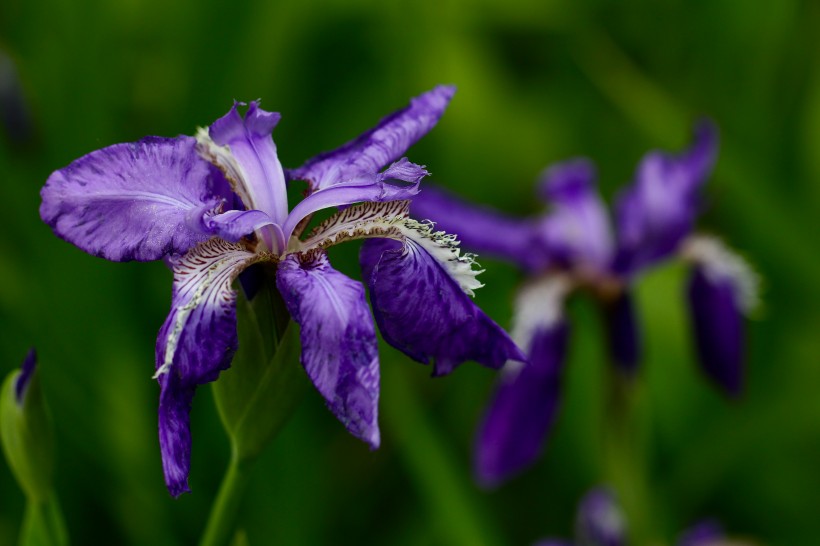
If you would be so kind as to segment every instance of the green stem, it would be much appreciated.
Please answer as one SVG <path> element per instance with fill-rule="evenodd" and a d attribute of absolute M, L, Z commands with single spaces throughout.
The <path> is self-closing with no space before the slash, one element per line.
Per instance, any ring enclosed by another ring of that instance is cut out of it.
<path fill-rule="evenodd" d="M 230 545 L 235 533 L 236 523 L 243 494 L 249 481 L 250 467 L 249 463 L 240 459 L 235 450 L 232 450 L 232 455 L 228 467 L 213 505 L 206 529 L 200 542 L 200 546 L 226 546 Z"/>
<path fill-rule="evenodd" d="M 37 500 L 29 498 L 27 502 L 19 542 L 21 546 L 66 546 L 69 542 L 66 528 L 56 496 L 52 492 L 46 500 Z"/>

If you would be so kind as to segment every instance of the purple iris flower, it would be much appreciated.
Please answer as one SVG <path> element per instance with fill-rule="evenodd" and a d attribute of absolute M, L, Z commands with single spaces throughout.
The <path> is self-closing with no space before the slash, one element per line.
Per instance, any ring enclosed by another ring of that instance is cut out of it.
<path fill-rule="evenodd" d="M 413 199 L 412 214 L 438 222 L 436 227 L 458 234 L 465 248 L 511 261 L 528 274 L 516 300 L 512 338 L 529 354 L 528 364 L 513 362 L 504 367 L 493 401 L 480 428 L 477 446 L 477 475 L 487 485 L 496 484 L 533 462 L 539 453 L 560 405 L 561 381 L 570 326 L 563 314 L 564 301 L 571 293 L 583 289 L 594 296 L 602 309 L 612 361 L 627 377 L 635 373 L 641 353 L 640 333 L 633 302 L 633 285 L 647 269 L 673 257 L 682 257 L 693 265 L 688 294 L 697 349 L 704 372 L 730 395 L 739 394 L 742 382 L 743 313 L 754 305 L 757 279 L 748 266 L 717 239 L 691 234 L 701 205 L 700 191 L 716 159 L 717 137 L 713 124 L 704 121 L 695 129 L 695 143 L 678 156 L 653 150 L 640 161 L 633 183 L 617 197 L 614 209 L 614 229 L 595 187 L 595 167 L 586 159 L 575 159 L 550 167 L 544 172 L 538 186 L 539 195 L 553 206 L 547 215 L 522 219 L 508 217 L 488 208 L 469 205 L 441 191 L 428 190 Z"/>
<path fill-rule="evenodd" d="M 606 488 L 599 487 L 591 490 L 583 497 L 578 506 L 575 524 L 574 541 L 550 538 L 538 541 L 534 546 L 624 546 L 628 543 L 626 520 L 614 494 Z M 677 546 L 717 546 L 730 544 L 726 539 L 722 527 L 714 521 L 704 521 L 683 532 L 676 542 Z"/>
<path fill-rule="evenodd" d="M 160 384 L 159 429 L 164 472 L 169 491 L 175 496 L 188 490 L 190 447 L 189 411 L 196 387 L 215 380 L 229 366 L 237 346 L 234 279 L 255 263 L 275 266 L 275 283 L 291 316 L 301 326 L 302 365 L 331 410 L 350 432 L 376 449 L 381 441 L 378 425 L 379 370 L 375 329 L 362 284 L 334 270 L 324 249 L 344 241 L 374 238 L 363 254 L 363 266 L 377 323 L 387 341 L 417 360 L 434 363 L 435 375 L 445 374 L 466 359 L 499 369 L 508 359 L 525 359 L 506 333 L 473 304 L 469 296 L 480 286 L 473 255 L 460 253 L 455 238 L 409 217 L 408 206 L 427 170 L 403 157 L 405 150 L 435 126 L 454 93 L 454 87 L 440 86 L 412 100 L 409 106 L 383 119 L 376 127 L 338 149 L 317 156 L 296 170 L 283 170 L 271 135 L 281 115 L 263 110 L 251 101 L 243 118 L 236 103 L 227 114 L 193 137 L 162 138 L 148 137 L 135 143 L 118 144 L 93 152 L 52 173 L 42 191 L 41 217 L 59 236 L 91 254 L 114 261 L 166 259 L 174 273 L 171 310 L 157 337 L 155 377 Z M 307 196 L 289 211 L 285 186 L 290 179 L 308 182 Z M 329 208 L 341 209 L 307 234 L 302 233 L 314 212 Z"/>

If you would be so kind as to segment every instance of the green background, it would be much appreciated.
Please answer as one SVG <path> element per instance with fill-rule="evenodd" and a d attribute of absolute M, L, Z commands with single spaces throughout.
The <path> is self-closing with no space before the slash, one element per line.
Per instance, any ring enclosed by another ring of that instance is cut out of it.
<path fill-rule="evenodd" d="M 694 357 L 683 294 L 686 270 L 675 264 L 652 271 L 640 282 L 638 304 L 647 343 L 640 388 L 652 519 L 660 540 L 671 542 L 679 530 L 707 516 L 721 520 L 732 534 L 771 544 L 815 544 L 820 532 L 820 426 L 818 313 L 820 178 L 820 3 L 805 1 L 459 1 L 220 2 L 183 0 L 57 1 L 4 0 L 0 5 L 0 53 L 15 64 L 31 132 L 0 130 L 0 196 L 0 373 L 18 367 L 30 345 L 36 347 L 59 441 L 57 485 L 74 544 L 189 544 L 197 540 L 229 454 L 209 388 L 200 389 L 193 408 L 192 494 L 173 501 L 163 485 L 156 432 L 157 385 L 151 380 L 155 335 L 169 308 L 171 277 L 162 264 L 114 264 L 89 256 L 60 240 L 38 219 L 39 191 L 51 171 L 96 148 L 149 135 L 189 134 L 225 113 L 233 100 L 263 99 L 263 107 L 284 114 L 275 135 L 283 165 L 293 166 L 358 134 L 436 83 L 456 83 L 459 91 L 438 127 L 409 152 L 410 159 L 428 166 L 436 182 L 516 215 L 543 211 L 532 190 L 536 175 L 550 162 L 584 154 L 598 162 L 602 194 L 609 200 L 648 148 L 683 148 L 693 121 L 702 113 L 715 119 L 723 133 L 719 162 L 707 189 L 710 207 L 699 223 L 747 255 L 764 279 L 763 307 L 749 326 L 747 391 L 738 401 L 727 401 L 702 378 Z M 446 378 L 431 380 L 428 369 L 382 346 L 381 450 L 373 452 L 345 432 L 313 390 L 258 464 L 241 516 L 250 544 L 528 544 L 546 535 L 569 536 L 579 495 L 601 480 L 604 361 L 598 317 L 591 302 L 580 299 L 569 306 L 574 328 L 566 376 L 565 403 L 545 455 L 531 470 L 495 491 L 484 492 L 471 483 L 471 451 L 474 429 L 493 382 L 494 372 L 468 363 Z M 507 327 L 519 274 L 509 265 L 484 258 L 478 303 Z M 23 508 L 23 498 L 6 466 L 0 465 L 0 544 L 14 544 Z M 334 251 L 334 264 L 356 276 L 356 244 Z"/>

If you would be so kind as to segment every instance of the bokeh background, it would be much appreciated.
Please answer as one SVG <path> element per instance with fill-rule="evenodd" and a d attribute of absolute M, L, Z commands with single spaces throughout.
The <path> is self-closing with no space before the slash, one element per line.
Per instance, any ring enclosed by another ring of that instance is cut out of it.
<path fill-rule="evenodd" d="M 696 365 L 682 291 L 687 271 L 673 264 L 646 275 L 637 294 L 647 347 L 639 385 L 651 508 L 659 539 L 670 543 L 680 529 L 707 516 L 719 519 L 732 534 L 768 544 L 815 544 L 820 533 L 820 386 L 818 315 L 820 179 L 820 4 L 809 1 L 512 0 L 228 2 L 193 0 L 54 1 L 4 0 L 0 5 L 0 196 L 0 373 L 18 367 L 29 347 L 36 345 L 59 442 L 57 485 L 74 544 L 189 545 L 197 540 L 228 458 L 228 447 L 208 388 L 200 389 L 194 403 L 193 493 L 173 501 L 163 484 L 156 434 L 157 385 L 151 380 L 155 335 L 170 305 L 170 274 L 162 264 L 114 264 L 92 257 L 57 239 L 38 218 L 39 191 L 51 171 L 96 148 L 149 135 L 189 134 L 226 112 L 233 99 L 257 99 L 284 116 L 275 134 L 283 164 L 291 166 L 354 137 L 415 95 L 439 83 L 454 83 L 460 90 L 438 127 L 410 151 L 410 159 L 427 165 L 437 183 L 510 213 L 531 214 L 544 210 L 533 194 L 533 181 L 544 165 L 571 156 L 588 155 L 598 163 L 603 194 L 609 199 L 631 176 L 638 159 L 650 148 L 680 149 L 688 142 L 690 125 L 700 114 L 714 117 L 722 131 L 722 146 L 701 228 L 718 233 L 753 262 L 764 279 L 763 307 L 749 327 L 747 392 L 736 402 L 725 399 L 703 379 Z M 429 379 L 429 370 L 382 345 L 382 448 L 374 453 L 347 434 L 313 390 L 258 464 L 241 519 L 251 544 L 519 545 L 549 535 L 570 536 L 576 501 L 603 476 L 602 423 L 605 369 L 600 326 L 594 305 L 579 298 L 569 309 L 575 325 L 566 377 L 565 403 L 545 455 L 533 469 L 495 491 L 481 491 L 471 479 L 473 433 L 495 373 L 469 363 L 447 378 Z M 485 258 L 479 302 L 500 324 L 509 325 L 513 295 L 520 276 L 511 266 Z M 15 543 L 24 501 L 6 465 L 0 463 L 0 544 Z M 356 247 L 335 250 L 340 269 L 356 274 Z"/>

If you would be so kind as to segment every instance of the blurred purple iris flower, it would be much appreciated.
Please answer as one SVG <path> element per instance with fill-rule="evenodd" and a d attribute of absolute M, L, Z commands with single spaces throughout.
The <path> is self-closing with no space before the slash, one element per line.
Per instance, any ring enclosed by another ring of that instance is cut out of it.
<path fill-rule="evenodd" d="M 412 100 L 409 106 L 383 119 L 375 128 L 335 150 L 317 156 L 295 170 L 283 170 L 271 135 L 281 116 L 250 103 L 243 118 L 235 104 L 227 114 L 193 137 L 162 138 L 154 137 L 97 150 L 52 173 L 42 191 L 41 217 L 59 236 L 89 253 L 113 261 L 166 259 L 174 273 L 171 310 L 157 337 L 155 377 L 160 383 L 159 428 L 164 472 L 169 491 L 175 496 L 187 490 L 191 443 L 189 423 L 190 404 L 197 386 L 213 381 L 230 366 L 237 344 L 234 280 L 247 268 L 257 263 L 275 265 L 275 283 L 291 316 L 301 326 L 301 363 L 331 410 L 352 434 L 376 449 L 380 441 L 377 414 L 379 375 L 376 334 L 363 285 L 330 267 L 325 248 L 347 240 L 376 238 L 363 252 L 363 269 L 377 323 L 387 341 L 422 363 L 434 362 L 434 373 L 442 376 L 467 359 L 498 369 L 509 359 L 525 359 L 508 335 L 471 302 L 472 291 L 479 286 L 473 255 L 461 253 L 454 238 L 408 216 L 409 198 L 417 194 L 426 169 L 403 158 L 404 151 L 435 126 L 455 91 L 442 85 Z M 289 212 L 286 189 L 288 179 L 308 182 L 307 196 Z M 302 232 L 314 212 L 333 207 L 341 209 L 303 237 Z"/>
<path fill-rule="evenodd" d="M 426 191 L 413 199 L 412 214 L 438 222 L 436 227 L 458 234 L 465 248 L 506 259 L 516 264 L 529 275 L 516 299 L 512 338 L 529 354 L 529 364 L 511 362 L 505 367 L 493 401 L 480 428 L 477 446 L 477 476 L 485 485 L 494 485 L 530 464 L 537 457 L 555 417 L 560 399 L 560 386 L 569 328 L 563 312 L 565 298 L 576 290 L 585 289 L 599 300 L 605 319 L 610 355 L 618 370 L 628 376 L 634 374 L 640 355 L 640 333 L 632 302 L 632 285 L 646 269 L 674 257 L 682 257 L 693 264 L 688 294 L 697 349 L 704 372 L 730 395 L 738 395 L 742 384 L 743 313 L 753 305 L 756 295 L 756 277 L 745 263 L 715 239 L 691 234 L 701 205 L 700 190 L 712 170 L 717 150 L 717 133 L 712 124 L 705 121 L 696 126 L 694 144 L 679 156 L 654 150 L 645 156 L 638 166 L 634 182 L 617 197 L 614 209 L 614 231 L 595 186 L 595 169 L 589 160 L 575 159 L 547 168 L 538 186 L 539 196 L 553 205 L 547 215 L 524 219 L 511 218 L 484 207 L 471 206 L 441 191 Z"/>
<path fill-rule="evenodd" d="M 588 492 L 579 503 L 575 524 L 574 541 L 558 539 L 542 539 L 533 546 L 624 546 L 628 544 L 626 521 L 613 493 L 608 489 L 599 487 Z M 720 546 L 729 544 L 720 525 L 712 521 L 704 521 L 683 532 L 676 542 L 677 546 Z"/>

